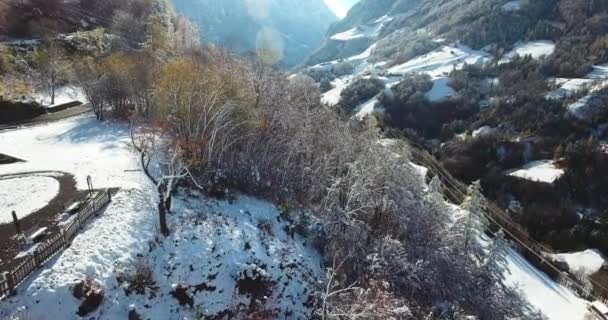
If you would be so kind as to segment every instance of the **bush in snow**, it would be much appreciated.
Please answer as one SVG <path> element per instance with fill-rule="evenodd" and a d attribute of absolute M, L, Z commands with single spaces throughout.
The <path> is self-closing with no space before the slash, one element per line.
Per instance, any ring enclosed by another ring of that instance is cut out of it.
<path fill-rule="evenodd" d="M 340 104 L 346 111 L 351 112 L 360 104 L 370 99 L 379 93 L 384 89 L 385 85 L 382 80 L 373 77 L 371 78 L 359 78 L 345 88 L 340 95 Z"/>
<path fill-rule="evenodd" d="M 132 270 L 128 271 L 117 276 L 117 281 L 122 284 L 123 284 L 125 292 L 127 296 L 133 293 L 143 295 L 149 292 L 152 297 L 154 292 L 158 290 L 158 287 L 153 277 L 152 272 L 145 262 L 139 261 Z"/>
<path fill-rule="evenodd" d="M 82 301 L 78 309 L 77 314 L 80 316 L 84 316 L 96 310 L 100 306 L 103 301 L 104 297 L 104 290 L 100 283 L 95 280 L 91 278 L 87 277 L 86 279 L 82 280 L 75 285 L 72 290 L 73 296 L 78 299 Z"/>
<path fill-rule="evenodd" d="M 267 271 L 263 268 L 254 263 L 252 263 L 244 266 L 243 270 L 239 271 L 237 278 L 237 284 L 236 284 L 239 294 L 250 296 L 252 305 L 258 302 L 264 302 L 271 296 L 273 284 Z"/>
<path fill-rule="evenodd" d="M 330 80 L 326 79 L 328 78 L 324 78 L 320 81 L 319 86 L 319 87 L 322 93 L 324 93 L 334 88 L 333 87 L 331 84 Z"/>

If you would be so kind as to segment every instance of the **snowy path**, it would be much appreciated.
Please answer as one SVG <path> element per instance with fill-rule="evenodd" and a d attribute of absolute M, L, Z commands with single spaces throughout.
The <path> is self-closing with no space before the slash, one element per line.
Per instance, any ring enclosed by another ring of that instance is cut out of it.
<path fill-rule="evenodd" d="M 520 289 L 532 306 L 538 309 L 547 316 L 549 320 L 583 320 L 587 311 L 587 302 L 579 297 L 570 290 L 555 282 L 544 273 L 540 271 L 533 266 L 517 252 L 510 250 L 510 254 L 507 258 L 507 270 L 505 274 L 506 279 L 505 284 L 511 285 Z"/>

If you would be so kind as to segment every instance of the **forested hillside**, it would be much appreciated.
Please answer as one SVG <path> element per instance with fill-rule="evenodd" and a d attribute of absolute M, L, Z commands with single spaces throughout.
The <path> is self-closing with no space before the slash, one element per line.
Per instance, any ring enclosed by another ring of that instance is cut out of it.
<path fill-rule="evenodd" d="M 608 2 L 595 0 L 557 1 L 448 0 L 362 1 L 352 8 L 347 17 L 332 26 L 325 42 L 310 58 L 303 72 L 315 79 L 324 92 L 323 101 L 370 126 L 379 127 L 388 137 L 403 135 L 431 152 L 455 177 L 467 183 L 480 180 L 485 195 L 492 199 L 549 252 L 577 252 L 587 249 L 598 249 L 604 254 L 608 254 L 605 221 L 608 216 L 608 206 L 606 202 L 608 146 L 608 106 L 606 98 L 608 72 Z M 561 264 L 561 270 L 579 273 L 578 267 Z M 594 269 L 592 278 L 604 279 L 603 270 Z M 596 292 L 603 292 L 605 285 L 603 280 L 595 285 Z"/>
<path fill-rule="evenodd" d="M 603 1 L 403 0 L 361 0 L 343 20 L 335 22 L 322 1 L 175 1 L 176 11 L 168 0 L 74 1 L 13 0 L 0 3 L 0 124 L 11 123 L 0 129 L 0 203 L 35 225 L 22 233 L 14 215 L 0 215 L 15 234 L 0 245 L 0 317 L 31 318 L 186 319 L 365 319 L 424 320 L 517 319 L 584 320 L 590 317 L 589 302 L 608 298 L 603 254 L 608 253 L 606 200 L 608 108 L 607 103 L 606 6 Z M 55 112 L 63 100 L 82 102 L 85 113 L 30 124 L 30 118 Z M 327 26 L 327 38 L 295 75 L 282 72 L 310 52 Z M 80 209 L 101 194 L 109 201 L 82 221 Z M 26 211 L 33 196 L 42 208 Z M 195 24 L 177 12 L 189 13 Z M 51 247 L 53 254 L 37 259 Z M 44 180 L 47 188 L 31 185 Z"/>

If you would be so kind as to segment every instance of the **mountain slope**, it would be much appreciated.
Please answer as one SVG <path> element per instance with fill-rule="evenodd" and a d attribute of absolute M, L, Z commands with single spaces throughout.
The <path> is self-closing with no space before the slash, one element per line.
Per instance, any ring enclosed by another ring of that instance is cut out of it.
<path fill-rule="evenodd" d="M 301 62 L 319 45 L 329 25 L 337 19 L 322 0 L 303 1 L 291 0 L 252 1 L 234 0 L 217 1 L 213 0 L 173 0 L 176 11 L 186 15 L 198 25 L 201 33 L 202 40 L 217 43 L 239 52 L 255 51 L 257 44 L 261 41 L 268 39 L 276 51 L 281 55 L 283 65 L 292 66 Z"/>
<path fill-rule="evenodd" d="M 608 217 L 608 199 L 604 196 L 608 183 L 608 20 L 608 2 L 592 0 L 416 0 L 377 1 L 363 0 L 351 10 L 345 19 L 332 25 L 321 47 L 310 56 L 302 72 L 319 83 L 325 103 L 341 109 L 368 125 L 377 126 L 390 133 L 395 130 L 431 152 L 452 175 L 464 182 L 481 181 L 484 195 L 496 203 L 532 239 L 547 246 L 537 250 L 552 253 L 580 252 L 585 249 L 595 249 L 605 255 L 608 251 L 608 229 L 605 222 Z M 606 269 L 589 275 L 595 295 L 607 297 Z M 552 319 L 574 319 L 557 313 L 539 306 Z M 555 261 L 560 271 L 575 274 L 578 270 Z M 532 259 L 530 263 L 554 278 L 552 271 Z M 537 288 L 530 286 L 530 301 L 538 298 Z"/>

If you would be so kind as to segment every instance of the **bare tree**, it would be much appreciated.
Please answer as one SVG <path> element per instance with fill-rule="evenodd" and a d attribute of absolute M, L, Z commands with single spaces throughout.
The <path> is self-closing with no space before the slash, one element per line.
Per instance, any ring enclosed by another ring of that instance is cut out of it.
<path fill-rule="evenodd" d="M 44 85 L 51 98 L 51 104 L 55 104 L 55 98 L 56 90 L 60 81 L 66 76 L 69 69 L 69 65 L 67 61 L 65 52 L 55 40 L 47 40 L 45 47 L 37 49 L 34 53 L 33 59 L 38 69 L 41 74 Z"/>

